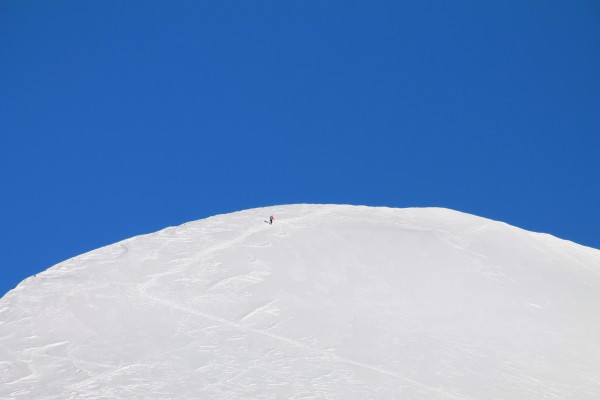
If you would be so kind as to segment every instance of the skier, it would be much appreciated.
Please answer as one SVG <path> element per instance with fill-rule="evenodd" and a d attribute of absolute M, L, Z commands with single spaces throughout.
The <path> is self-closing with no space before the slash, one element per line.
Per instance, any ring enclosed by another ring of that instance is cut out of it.
<path fill-rule="evenodd" d="M 272 226 L 272 224 L 275 218 L 273 217 L 275 216 L 270 216 L 269 221 Z"/>

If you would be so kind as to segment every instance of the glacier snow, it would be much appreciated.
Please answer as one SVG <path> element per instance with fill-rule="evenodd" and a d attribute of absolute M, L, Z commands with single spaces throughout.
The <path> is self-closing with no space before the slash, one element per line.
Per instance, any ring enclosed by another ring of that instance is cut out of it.
<path fill-rule="evenodd" d="M 600 399 L 600 251 L 550 236 L 530 232 L 496 221 L 441 208 L 401 209 L 335 205 L 288 205 L 248 210 L 204 219 L 119 242 L 63 262 L 25 280 L 0 300 L 0 399 L 409 399 Z M 271 214 L 277 216 L 273 225 L 264 222 Z"/>

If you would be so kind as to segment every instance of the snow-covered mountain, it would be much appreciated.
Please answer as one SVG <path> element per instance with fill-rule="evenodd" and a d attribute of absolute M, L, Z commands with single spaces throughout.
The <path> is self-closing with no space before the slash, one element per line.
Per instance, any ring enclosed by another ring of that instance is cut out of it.
<path fill-rule="evenodd" d="M 65 261 L 26 280 L 0 300 L 0 399 L 397 399 L 600 399 L 600 251 L 543 234 L 533 233 L 501 223 L 445 209 L 398 209 L 329 205 L 287 205 L 221 215 L 129 239 Z M 277 217 L 273 225 L 264 222 L 272 213 Z"/>

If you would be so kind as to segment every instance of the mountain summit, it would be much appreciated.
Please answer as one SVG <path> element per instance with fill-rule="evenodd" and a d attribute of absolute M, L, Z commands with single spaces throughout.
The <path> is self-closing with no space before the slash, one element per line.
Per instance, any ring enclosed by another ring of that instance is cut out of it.
<path fill-rule="evenodd" d="M 445 209 L 401 209 L 330 205 L 290 205 L 250 210 L 212 217 L 126 240 L 70 259 L 27 279 L 0 300 L 0 399 L 354 399 L 463 399 L 600 399 L 600 251 L 546 235 L 526 231 L 502 223 Z"/>

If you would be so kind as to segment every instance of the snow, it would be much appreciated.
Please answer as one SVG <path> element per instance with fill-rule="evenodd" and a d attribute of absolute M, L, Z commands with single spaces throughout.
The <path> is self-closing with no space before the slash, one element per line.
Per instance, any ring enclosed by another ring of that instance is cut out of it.
<path fill-rule="evenodd" d="M 72 258 L 26 280 L 0 300 L 0 398 L 7 399 L 536 399 L 600 399 L 600 251 L 543 234 L 533 233 L 495 221 L 445 209 L 400 209 L 329 205 L 286 205 L 221 215 L 133 238 Z M 277 218 L 272 226 L 264 222 L 271 214 Z"/>

